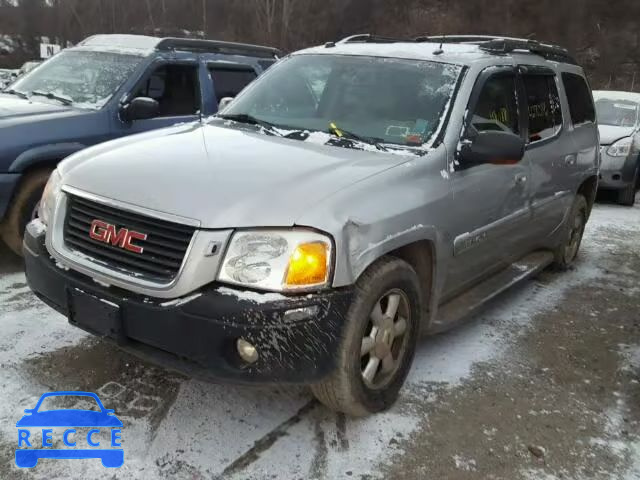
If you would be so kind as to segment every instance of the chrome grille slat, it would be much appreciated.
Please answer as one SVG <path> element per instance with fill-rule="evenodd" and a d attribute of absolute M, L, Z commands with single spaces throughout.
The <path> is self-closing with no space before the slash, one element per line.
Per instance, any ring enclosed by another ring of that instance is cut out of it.
<path fill-rule="evenodd" d="M 86 255 L 107 266 L 121 272 L 126 272 L 159 283 L 166 283 L 173 280 L 179 271 L 195 231 L 194 227 L 174 223 L 122 210 L 73 195 L 68 195 L 67 206 L 67 213 L 64 224 L 64 241 L 67 247 Z M 145 250 L 140 254 L 129 251 L 114 245 L 92 239 L 89 235 L 91 224 L 95 219 L 113 225 L 118 229 L 124 228 L 147 234 L 147 240 L 135 242 Z"/>

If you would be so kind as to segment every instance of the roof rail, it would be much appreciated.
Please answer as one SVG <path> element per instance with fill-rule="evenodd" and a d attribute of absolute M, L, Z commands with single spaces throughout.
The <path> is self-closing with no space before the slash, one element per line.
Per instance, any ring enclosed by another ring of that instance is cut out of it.
<path fill-rule="evenodd" d="M 418 37 L 414 40 L 420 42 L 448 43 L 467 44 L 478 45 L 479 48 L 487 52 L 495 54 L 505 54 L 518 50 L 541 56 L 548 60 L 566 63 L 577 64 L 576 60 L 565 48 L 555 45 L 543 43 L 536 40 L 506 37 L 475 35 L 445 35 L 441 36 L 424 36 Z"/>
<path fill-rule="evenodd" d="M 275 48 L 263 46 L 214 40 L 194 39 L 176 38 L 170 37 L 161 39 L 156 46 L 157 50 L 164 51 L 179 50 L 183 49 L 193 51 L 216 53 L 222 53 L 251 56 L 265 58 L 277 58 L 281 56 L 281 52 Z"/>
<path fill-rule="evenodd" d="M 385 43 L 408 42 L 415 42 L 415 40 L 410 38 L 397 38 L 381 36 L 375 35 L 366 33 L 368 34 L 360 34 L 352 35 L 341 40 L 335 43 L 337 44 L 356 43 Z"/>

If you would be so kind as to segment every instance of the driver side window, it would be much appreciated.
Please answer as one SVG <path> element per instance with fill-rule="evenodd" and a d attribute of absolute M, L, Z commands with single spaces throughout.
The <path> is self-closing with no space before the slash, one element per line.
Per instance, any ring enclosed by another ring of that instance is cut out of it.
<path fill-rule="evenodd" d="M 168 64 L 158 67 L 138 89 L 133 98 L 148 97 L 156 100 L 159 104 L 159 117 L 167 117 L 196 115 L 200 109 L 200 100 L 198 76 L 198 69 L 196 65 Z"/>
<path fill-rule="evenodd" d="M 471 123 L 476 132 L 497 131 L 509 132 L 518 135 L 520 131 L 516 91 L 516 78 L 514 74 L 501 74 L 490 77 L 484 85 L 473 113 Z"/>

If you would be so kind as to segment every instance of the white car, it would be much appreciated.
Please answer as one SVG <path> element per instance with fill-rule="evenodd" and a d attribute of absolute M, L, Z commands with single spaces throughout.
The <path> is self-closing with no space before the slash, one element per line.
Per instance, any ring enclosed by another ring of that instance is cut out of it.
<path fill-rule="evenodd" d="M 634 206 L 636 193 L 640 185 L 640 93 L 612 91 L 593 91 L 599 128 L 602 160 L 599 184 L 600 189 L 617 191 L 617 202 L 623 205 Z"/>

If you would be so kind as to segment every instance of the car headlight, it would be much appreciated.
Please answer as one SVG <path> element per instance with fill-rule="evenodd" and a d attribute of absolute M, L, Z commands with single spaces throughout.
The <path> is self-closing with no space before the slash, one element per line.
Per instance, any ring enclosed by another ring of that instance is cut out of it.
<path fill-rule="evenodd" d="M 44 189 L 40 205 L 39 216 L 43 223 L 48 226 L 52 218 L 57 199 L 61 190 L 61 176 L 56 168 L 52 173 Z"/>
<path fill-rule="evenodd" d="M 322 288 L 329 283 L 333 251 L 331 239 L 327 236 L 316 232 L 304 230 L 256 230 L 254 231 L 239 231 L 234 234 L 226 253 L 218 278 L 222 282 L 258 289 L 274 291 L 287 291 L 306 290 Z"/>
<path fill-rule="evenodd" d="M 631 137 L 627 137 L 617 141 L 608 148 L 607 153 L 609 156 L 616 157 L 624 157 L 628 156 L 630 152 L 632 147 L 633 141 Z"/>

